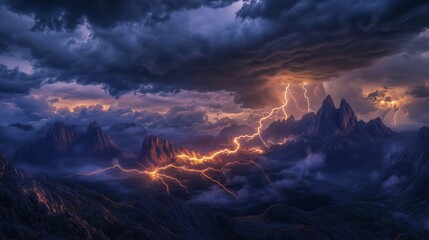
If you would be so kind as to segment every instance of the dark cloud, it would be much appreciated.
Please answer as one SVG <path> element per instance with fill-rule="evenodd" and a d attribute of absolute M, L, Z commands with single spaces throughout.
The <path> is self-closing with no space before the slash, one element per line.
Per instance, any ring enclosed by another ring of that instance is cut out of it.
<path fill-rule="evenodd" d="M 413 88 L 413 89 L 409 91 L 409 94 L 413 96 L 413 97 L 420 98 L 424 98 L 429 97 L 429 87 L 424 85 L 420 86 L 417 86 Z"/>
<path fill-rule="evenodd" d="M 35 23 L 32 30 L 43 30 L 47 29 L 58 30 L 74 30 L 86 20 L 92 25 L 102 27 L 113 27 L 121 23 L 130 22 L 137 22 L 152 23 L 169 19 L 172 12 L 197 8 L 203 6 L 215 8 L 223 7 L 231 4 L 234 0 L 186 0 L 182 1 L 168 0 L 131 0 L 127 1 L 115 0 L 97 0 L 90 3 L 84 0 L 73 1 L 61 0 L 59 1 L 45 0 L 38 1 L 24 0 L 3 1 L 3 3 L 11 10 L 17 13 L 33 16 Z"/>
<path fill-rule="evenodd" d="M 376 102 L 374 101 L 379 101 L 379 99 L 381 99 L 385 97 L 385 92 L 379 90 L 375 90 L 377 91 L 374 91 L 368 94 L 366 98 L 369 100 L 373 101 Z"/>
<path fill-rule="evenodd" d="M 21 94 L 28 93 L 31 88 L 37 87 L 41 84 L 42 80 L 39 76 L 31 74 L 30 75 L 20 71 L 18 68 L 13 69 L 9 69 L 4 65 L 0 63 L 0 98 L 6 94 Z"/>
<path fill-rule="evenodd" d="M 0 45 L 26 52 L 36 68 L 47 70 L 52 81 L 76 81 L 81 84 L 103 84 L 111 94 L 116 95 L 135 90 L 144 92 L 175 91 L 182 89 L 202 91 L 230 90 L 238 93 L 236 101 L 245 103 L 245 106 L 260 106 L 277 102 L 271 93 L 273 85 L 267 85 L 267 79 L 277 77 L 281 80 L 297 81 L 312 80 L 325 81 L 345 71 L 367 66 L 377 59 L 397 52 L 403 44 L 429 24 L 429 4 L 425 1 L 388 1 L 384 0 L 350 3 L 338 0 L 316 1 L 247 1 L 237 13 L 238 18 L 227 21 L 212 29 L 207 27 L 227 14 L 221 8 L 218 17 L 210 17 L 210 8 L 228 6 L 233 1 L 183 1 L 179 3 L 163 1 L 145 1 L 140 6 L 136 0 L 120 4 L 113 2 L 99 2 L 92 4 L 65 1 L 36 3 L 24 1 L 7 1 L 8 9 L 26 15 L 17 15 L 2 9 L 3 22 L 15 22 L 13 27 L 2 25 L 0 32 L 2 38 Z M 87 19 L 90 33 L 89 39 L 83 39 L 79 28 L 83 23 L 83 19 Z M 74 30 L 66 32 L 33 32 L 29 30 L 35 26 L 42 29 L 46 28 Z M 163 18 L 167 19 L 157 24 L 147 25 L 141 23 Z M 34 22 L 25 14 L 36 17 Z M 195 9 L 203 5 L 209 8 Z M 136 24 L 123 24 L 130 21 Z M 189 11 L 180 10 L 197 9 Z"/>

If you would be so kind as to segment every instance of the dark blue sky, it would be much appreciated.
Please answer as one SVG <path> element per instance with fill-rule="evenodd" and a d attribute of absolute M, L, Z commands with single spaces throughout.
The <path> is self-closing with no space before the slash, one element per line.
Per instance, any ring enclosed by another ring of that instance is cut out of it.
<path fill-rule="evenodd" d="M 325 95 L 330 93 L 337 102 L 346 97 L 361 118 L 366 119 L 381 116 L 388 126 L 399 129 L 413 128 L 429 122 L 429 2 L 413 0 L 375 0 L 369 1 L 317 0 L 268 0 L 252 1 L 214 0 L 162 0 L 98 1 L 8 0 L 0 2 L 0 125 L 15 122 L 31 122 L 39 124 L 58 119 L 74 122 L 88 122 L 96 120 L 106 125 L 121 121 L 132 121 L 160 131 L 194 130 L 207 133 L 234 122 L 253 124 L 261 113 L 282 101 L 284 86 L 289 83 L 298 102 L 287 110 L 299 117 L 306 105 L 300 83 L 308 83 L 311 108 L 316 110 Z M 397 114 L 396 126 L 392 119 Z"/>

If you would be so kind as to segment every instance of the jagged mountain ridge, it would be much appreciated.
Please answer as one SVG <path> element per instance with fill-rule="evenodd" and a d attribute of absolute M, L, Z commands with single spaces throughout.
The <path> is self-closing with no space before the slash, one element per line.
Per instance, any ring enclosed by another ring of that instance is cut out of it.
<path fill-rule="evenodd" d="M 106 135 L 98 124 L 96 122 L 89 124 L 86 130 L 82 132 L 78 131 L 76 127 L 67 125 L 61 122 L 56 122 L 50 126 L 44 136 L 28 143 L 21 147 L 17 152 L 15 157 L 17 160 L 32 161 L 42 164 L 54 159 L 64 157 L 85 156 L 99 158 L 110 158 L 118 156 L 121 152 L 115 143 Z"/>
<path fill-rule="evenodd" d="M 395 134 L 391 129 L 384 124 L 380 118 L 378 118 L 368 121 L 367 123 L 361 120 L 358 120 L 350 104 L 344 99 L 342 99 L 339 108 L 336 108 L 331 96 L 329 94 L 323 102 L 321 108 L 315 113 L 310 113 L 306 114 L 299 120 L 297 120 L 292 116 L 285 120 L 275 121 L 268 126 L 263 132 L 263 136 L 267 138 L 276 138 L 287 137 L 291 135 L 309 137 L 314 137 L 323 138 L 332 135 L 346 135 L 353 136 L 364 135 L 376 138 L 386 138 L 394 136 Z"/>

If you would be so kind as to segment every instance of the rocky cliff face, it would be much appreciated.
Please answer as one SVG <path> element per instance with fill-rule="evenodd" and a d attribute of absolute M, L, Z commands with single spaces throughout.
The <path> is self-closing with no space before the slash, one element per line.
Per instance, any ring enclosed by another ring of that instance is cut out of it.
<path fill-rule="evenodd" d="M 146 136 L 143 141 L 141 151 L 139 156 L 138 161 L 146 165 L 161 166 L 172 162 L 181 161 L 176 156 L 180 154 L 184 154 L 192 156 L 200 156 L 198 153 L 181 147 L 177 147 L 171 142 L 167 140 L 162 139 L 157 136 Z"/>
<path fill-rule="evenodd" d="M 78 132 L 73 128 L 61 122 L 56 122 L 47 130 L 45 137 L 38 143 L 48 145 L 52 148 L 51 150 L 59 154 L 64 154 L 70 151 L 73 145 L 79 140 L 80 136 L 79 132 Z M 42 148 L 46 148 L 41 146 L 40 146 Z"/>

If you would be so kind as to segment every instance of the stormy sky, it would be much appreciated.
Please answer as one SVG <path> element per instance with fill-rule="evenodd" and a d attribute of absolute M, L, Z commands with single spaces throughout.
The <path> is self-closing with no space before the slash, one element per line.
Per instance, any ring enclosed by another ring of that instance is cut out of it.
<path fill-rule="evenodd" d="M 5 0 L 0 3 L 0 125 L 18 122 L 39 125 L 58 120 L 74 123 L 97 121 L 105 127 L 118 122 L 135 122 L 155 131 L 209 134 L 233 123 L 252 125 L 268 108 L 281 104 L 285 87 L 289 84 L 296 103 L 289 97 L 288 112 L 298 117 L 305 113 L 307 106 L 302 85 L 305 81 L 311 109 L 317 110 L 323 98 L 329 93 L 338 104 L 341 98 L 347 99 L 359 117 L 365 120 L 379 116 L 393 129 L 411 129 L 429 123 L 429 2 L 421 0 L 258 0 L 235 1 L 231 0 L 97 0 L 93 1 L 39 0 Z"/>

